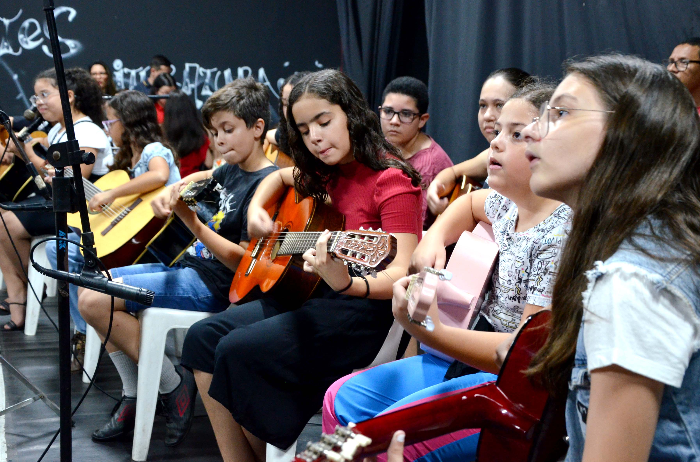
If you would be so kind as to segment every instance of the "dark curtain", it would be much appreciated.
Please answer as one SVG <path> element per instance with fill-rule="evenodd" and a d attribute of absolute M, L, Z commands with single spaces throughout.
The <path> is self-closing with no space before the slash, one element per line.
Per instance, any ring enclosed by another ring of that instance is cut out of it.
<path fill-rule="evenodd" d="M 377 1 L 359 0 L 337 0 L 338 15 L 340 30 L 342 57 L 342 70 L 357 83 L 373 109 L 380 105 L 383 89 L 395 76 L 404 3 L 404 0 L 381 0 Z"/>
<path fill-rule="evenodd" d="M 504 67 L 518 67 L 537 75 L 560 79 L 562 61 L 569 58 L 611 51 L 635 54 L 655 62 L 668 58 L 675 45 L 687 36 L 700 36 L 700 3 L 696 0 L 534 0 L 509 1 L 505 0 L 425 0 L 426 22 L 429 57 L 430 122 L 426 129 L 456 162 L 471 158 L 488 146 L 477 125 L 477 103 L 483 79 L 493 70 Z"/>

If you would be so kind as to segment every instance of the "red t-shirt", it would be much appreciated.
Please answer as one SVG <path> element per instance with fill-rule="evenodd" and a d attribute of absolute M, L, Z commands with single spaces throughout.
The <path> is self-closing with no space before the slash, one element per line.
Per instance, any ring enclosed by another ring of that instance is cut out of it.
<path fill-rule="evenodd" d="M 184 178 L 188 175 L 200 171 L 200 167 L 205 160 L 210 141 L 208 137 L 204 137 L 204 142 L 198 149 L 186 155 L 180 159 L 180 167 L 179 167 L 181 178 Z"/>
<path fill-rule="evenodd" d="M 438 174 L 443 170 L 453 166 L 453 163 L 441 146 L 431 138 L 431 142 L 430 146 L 417 152 L 411 157 L 407 161 L 421 174 L 423 187 L 426 189 Z M 427 209 L 427 196 L 426 191 L 423 191 L 422 212 L 424 219 Z"/>
<path fill-rule="evenodd" d="M 346 217 L 345 228 L 349 230 L 356 230 L 360 227 L 378 229 L 392 233 L 413 233 L 420 239 L 422 234 L 421 189 L 411 184 L 411 179 L 401 170 L 394 168 L 376 171 L 354 160 L 353 162 L 339 166 L 340 173 L 336 179 L 329 184 L 328 190 L 333 206 Z"/>
<path fill-rule="evenodd" d="M 156 110 L 157 116 L 157 120 L 159 124 L 163 124 L 164 122 L 164 107 L 159 104 L 156 102 L 154 103 Z"/>

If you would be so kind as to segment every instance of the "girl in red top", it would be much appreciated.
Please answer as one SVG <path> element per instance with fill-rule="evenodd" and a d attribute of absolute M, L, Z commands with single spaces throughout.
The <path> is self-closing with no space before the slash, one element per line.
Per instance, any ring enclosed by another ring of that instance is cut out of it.
<path fill-rule="evenodd" d="M 289 143 L 296 167 L 273 172 L 262 181 L 249 205 L 247 226 L 252 237 L 267 236 L 273 231 L 273 224 L 263 206 L 279 199 L 287 187 L 293 186 L 300 194 L 329 201 L 346 219 L 346 229 L 381 228 L 397 237 L 397 253 L 393 261 L 375 278 L 354 277 L 343 263 L 332 259 L 326 251 L 330 233 L 325 231 L 313 247 L 303 254 L 305 271 L 318 274 L 323 280 L 317 297 L 306 301 L 298 308 L 270 297 L 236 307 L 195 324 L 189 331 L 184 346 L 182 364 L 193 369 L 224 460 L 251 461 L 265 459 L 265 442 L 285 449 L 295 441 L 308 421 L 320 408 L 326 388 L 343 375 L 370 364 L 382 346 L 393 320 L 391 312 L 392 283 L 406 274 L 410 258 L 421 232 L 421 200 L 420 175 L 397 155 L 395 148 L 384 139 L 377 115 L 370 110 L 359 89 L 348 77 L 336 70 L 325 70 L 308 75 L 295 86 L 290 95 L 288 115 Z"/>
<path fill-rule="evenodd" d="M 181 178 L 201 170 L 200 168 L 205 161 L 210 142 L 201 119 L 201 115 L 188 95 L 177 90 L 170 94 L 164 113 L 163 131 L 166 138 L 177 154 Z"/>

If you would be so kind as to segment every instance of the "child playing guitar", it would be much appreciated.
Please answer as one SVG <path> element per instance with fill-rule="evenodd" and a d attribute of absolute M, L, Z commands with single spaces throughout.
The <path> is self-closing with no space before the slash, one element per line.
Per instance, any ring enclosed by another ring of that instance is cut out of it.
<path fill-rule="evenodd" d="M 379 228 L 396 236 L 397 252 L 391 264 L 375 278 L 353 276 L 343 264 L 330 258 L 327 248 L 330 232 L 324 232 L 303 256 L 305 271 L 318 274 L 324 281 L 317 290 L 317 296 L 297 307 L 285 300 L 268 297 L 236 307 L 199 322 L 190 328 L 185 341 L 182 363 L 193 369 L 224 460 L 248 461 L 265 460 L 265 442 L 285 449 L 295 441 L 310 418 L 321 406 L 324 392 L 331 383 L 354 369 L 367 366 L 378 353 L 393 321 L 390 310 L 393 282 L 405 275 L 421 231 L 421 200 L 420 177 L 384 138 L 377 115 L 370 110 L 359 89 L 347 76 L 336 70 L 325 70 L 308 75 L 295 85 L 289 96 L 289 142 L 296 167 L 275 171 L 261 183 L 249 206 L 248 225 L 252 237 L 266 236 L 273 232 L 273 222 L 264 207 L 276 202 L 289 187 L 321 201 L 330 199 L 334 208 L 344 215 L 346 229 Z"/>
<path fill-rule="evenodd" d="M 492 141 L 489 168 L 489 184 L 495 190 L 480 190 L 457 199 L 434 223 L 412 256 L 412 269 L 420 271 L 425 266 L 441 269 L 445 266 L 445 246 L 455 242 L 464 230 L 473 230 L 479 221 L 492 224 L 496 242 L 500 249 L 499 260 L 493 272 L 491 286 L 473 331 L 440 324 L 435 304 L 431 307 L 434 330 L 430 332 L 421 326 L 409 322 L 405 296 L 409 278 L 403 278 L 394 285 L 393 311 L 395 317 L 409 333 L 421 342 L 466 364 L 448 361 L 431 354 L 425 354 L 386 364 L 346 377 L 333 384 L 326 394 L 323 411 L 323 431 L 329 433 L 337 425 L 363 421 L 378 415 L 449 391 L 469 388 L 495 379 L 498 368 L 494 362 L 495 347 L 528 316 L 549 304 L 554 277 L 557 271 L 558 254 L 568 228 L 570 209 L 559 202 L 535 196 L 529 186 L 530 173 L 524 156 L 525 146 L 521 131 L 536 116 L 539 105 L 550 97 L 553 87 L 541 84 L 534 84 L 520 90 L 505 104 L 496 124 L 496 138 Z M 430 454 L 444 460 L 474 460 L 479 429 L 468 429 L 411 446 L 405 452 L 406 460 L 414 460 Z"/>

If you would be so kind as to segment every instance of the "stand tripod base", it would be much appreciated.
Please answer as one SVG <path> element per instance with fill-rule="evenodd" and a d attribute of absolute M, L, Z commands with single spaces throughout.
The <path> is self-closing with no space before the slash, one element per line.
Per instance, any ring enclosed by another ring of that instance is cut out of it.
<path fill-rule="evenodd" d="M 6 367 L 9 372 L 19 380 L 30 390 L 35 393 L 32 397 L 10 406 L 0 411 L 0 416 L 4 415 L 12 411 L 22 408 L 39 400 L 41 400 L 53 411 L 60 416 L 60 409 L 56 404 L 47 397 L 45 393 L 35 386 L 18 370 L 13 366 L 0 353 L 0 364 Z"/>

